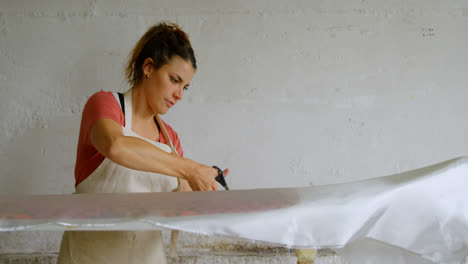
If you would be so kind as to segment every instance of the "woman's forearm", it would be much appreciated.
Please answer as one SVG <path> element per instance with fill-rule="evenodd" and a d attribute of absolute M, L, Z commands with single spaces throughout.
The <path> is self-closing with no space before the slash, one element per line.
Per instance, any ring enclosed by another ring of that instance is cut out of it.
<path fill-rule="evenodd" d="M 199 164 L 192 160 L 172 155 L 147 142 L 146 141 L 135 137 L 125 136 L 120 136 L 112 142 L 106 157 L 114 162 L 126 167 L 137 170 L 163 174 L 176 177 L 183 179 L 187 179 L 187 176 L 193 174 Z"/>
<path fill-rule="evenodd" d="M 114 162 L 121 165 L 135 170 L 158 173 L 187 180 L 187 182 L 192 190 L 196 191 L 217 190 L 217 185 L 215 178 L 218 174 L 217 170 L 209 166 L 198 163 L 192 160 L 183 158 L 167 153 L 150 143 L 140 138 L 125 136 L 120 125 L 116 122 L 110 119 L 99 119 L 92 127 L 90 133 L 90 138 L 93 145 L 100 153 Z"/>

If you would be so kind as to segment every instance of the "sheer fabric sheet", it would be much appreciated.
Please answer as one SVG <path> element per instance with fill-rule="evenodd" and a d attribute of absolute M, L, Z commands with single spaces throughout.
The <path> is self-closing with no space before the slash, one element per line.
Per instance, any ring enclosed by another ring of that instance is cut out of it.
<path fill-rule="evenodd" d="M 176 229 L 199 234 L 228 236 L 296 248 L 330 248 L 344 256 L 348 263 L 422 263 L 441 263 L 458 264 L 463 263 L 468 255 L 468 158 L 458 158 L 431 166 L 399 174 L 350 183 L 314 187 L 241 190 L 210 192 L 176 193 L 90 194 L 22 196 L 0 196 L 0 231 L 31 230 L 139 230 Z"/>

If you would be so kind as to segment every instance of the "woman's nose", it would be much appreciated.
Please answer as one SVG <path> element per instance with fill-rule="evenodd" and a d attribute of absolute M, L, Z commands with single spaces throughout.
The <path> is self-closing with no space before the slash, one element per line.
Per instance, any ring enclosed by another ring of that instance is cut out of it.
<path fill-rule="evenodd" d="M 183 91 L 184 91 L 183 87 L 179 87 L 175 90 L 174 94 L 174 98 L 177 100 L 182 100 L 183 98 Z"/>

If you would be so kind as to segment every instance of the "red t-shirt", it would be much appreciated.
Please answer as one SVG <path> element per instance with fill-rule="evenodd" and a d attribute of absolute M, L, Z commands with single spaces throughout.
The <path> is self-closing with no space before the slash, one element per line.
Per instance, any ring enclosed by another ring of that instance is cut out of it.
<path fill-rule="evenodd" d="M 104 118 L 111 119 L 123 126 L 125 125 L 125 118 L 119 103 L 114 96 L 112 92 L 99 91 L 91 96 L 88 100 L 83 111 L 78 142 L 75 169 L 75 187 L 85 179 L 101 164 L 105 157 L 100 153 L 96 149 L 91 142 L 90 137 L 90 131 L 94 123 L 98 120 Z M 171 140 L 180 156 L 183 156 L 183 152 L 181 146 L 177 133 L 167 124 L 161 120 L 166 129 Z M 159 142 L 166 143 L 162 133 L 160 130 Z"/>

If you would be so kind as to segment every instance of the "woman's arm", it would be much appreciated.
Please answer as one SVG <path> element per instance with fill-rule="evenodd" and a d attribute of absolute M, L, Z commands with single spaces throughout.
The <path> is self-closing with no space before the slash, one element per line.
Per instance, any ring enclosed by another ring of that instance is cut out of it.
<path fill-rule="evenodd" d="M 167 153 L 155 146 L 139 138 L 124 136 L 121 126 L 113 120 L 104 118 L 95 122 L 92 127 L 90 133 L 90 139 L 95 148 L 103 155 L 116 163 L 129 168 L 137 170 L 163 174 L 185 179 L 194 191 L 202 191 L 217 190 L 217 185 L 215 178 L 218 174 L 216 169 L 196 162 L 192 160 L 180 157 Z"/>

